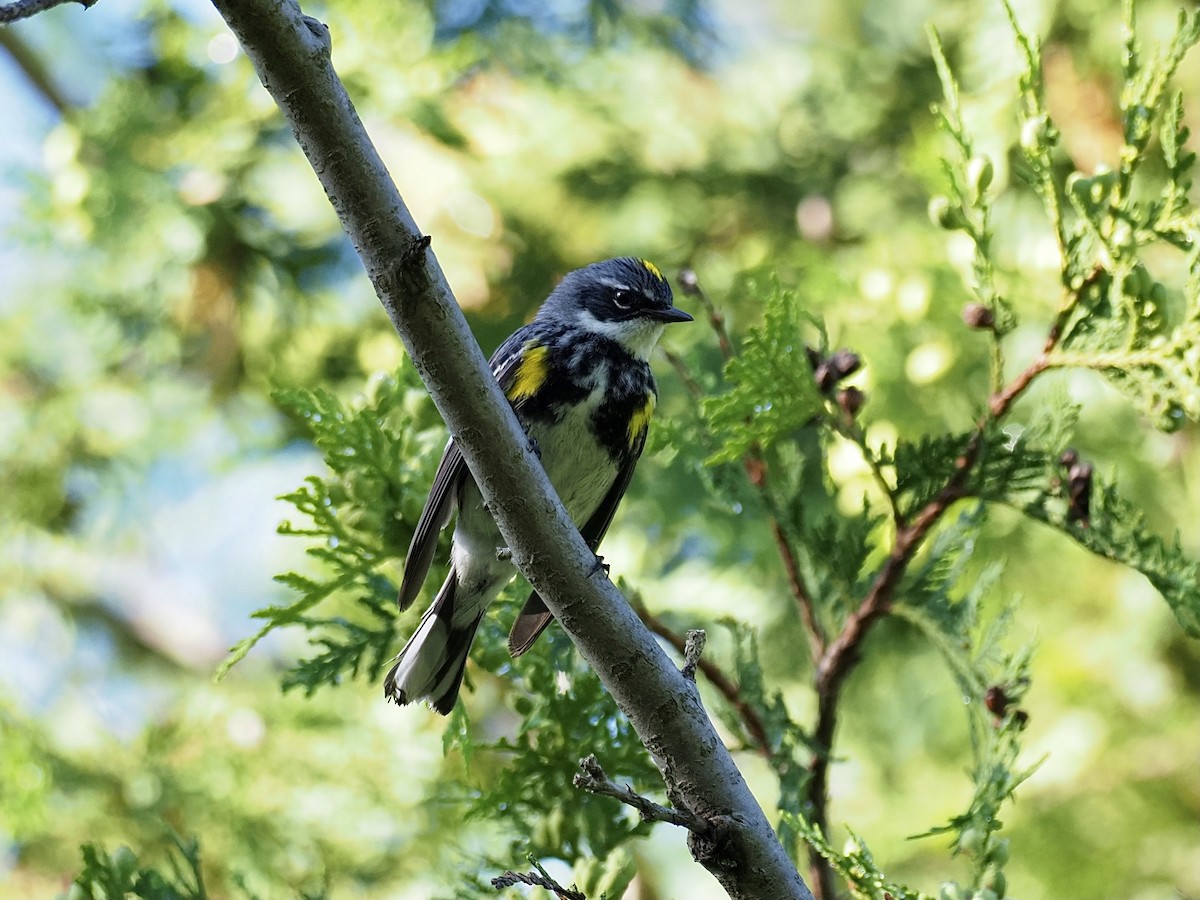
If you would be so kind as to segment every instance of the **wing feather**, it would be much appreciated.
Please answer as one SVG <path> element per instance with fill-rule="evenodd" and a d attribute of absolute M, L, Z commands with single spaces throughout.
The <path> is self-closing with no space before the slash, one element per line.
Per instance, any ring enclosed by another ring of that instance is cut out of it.
<path fill-rule="evenodd" d="M 464 482 L 470 475 L 460 450 L 452 436 L 446 446 L 435 474 L 431 489 L 414 531 L 407 555 L 401 584 L 398 594 L 398 605 L 402 611 L 408 609 L 416 599 L 426 578 L 436 552 L 439 533 L 449 523 Z M 502 389 L 507 392 L 514 378 L 525 344 L 530 337 L 527 325 L 513 334 L 499 347 L 490 360 L 490 366 Z"/>

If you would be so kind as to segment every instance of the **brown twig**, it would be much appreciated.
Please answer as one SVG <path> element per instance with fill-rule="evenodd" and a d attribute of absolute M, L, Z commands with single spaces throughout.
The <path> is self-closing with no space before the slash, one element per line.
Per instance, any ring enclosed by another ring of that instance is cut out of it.
<path fill-rule="evenodd" d="M 752 743 L 753 749 L 765 758 L 770 758 L 772 751 L 765 726 L 757 711 L 741 697 L 738 686 L 714 663 L 702 656 L 697 663 L 697 668 L 734 709 L 738 715 Z M 681 654 L 686 654 L 686 638 L 660 620 L 641 605 L 635 597 L 631 597 L 635 610 L 645 625 L 653 632 L 664 639 Z"/>
<path fill-rule="evenodd" d="M 77 2 L 86 9 L 94 5 L 98 0 L 18 0 L 0 6 L 0 24 L 8 24 L 22 19 L 26 19 L 60 5 L 70 2 Z"/>
<path fill-rule="evenodd" d="M 772 515 L 772 532 L 777 546 L 792 595 L 797 602 L 799 613 L 809 641 L 811 654 L 815 664 L 824 655 L 826 638 L 822 627 L 816 616 L 815 605 L 802 577 L 798 561 L 778 517 Z"/>
<path fill-rule="evenodd" d="M 664 355 L 684 385 L 693 400 L 701 400 L 705 395 L 704 389 L 694 377 L 683 358 L 673 351 L 663 348 Z"/>
<path fill-rule="evenodd" d="M 734 354 L 733 345 L 729 335 L 724 316 L 699 283 L 696 273 L 690 269 L 685 269 L 680 272 L 679 282 L 684 293 L 694 297 L 700 302 L 705 311 L 707 322 L 714 332 L 718 341 L 718 346 L 723 357 L 727 361 L 732 358 Z"/>
<path fill-rule="evenodd" d="M 874 623 L 890 612 L 900 580 L 927 535 L 954 503 L 968 495 L 967 481 L 979 457 L 987 428 L 1006 413 L 1037 376 L 1050 367 L 1049 355 L 1056 345 L 1061 327 L 1057 321 L 1042 351 L 1009 385 L 989 397 L 986 413 L 981 417 L 964 450 L 956 460 L 953 472 L 939 491 L 908 524 L 898 528 L 892 550 L 859 606 L 849 617 L 838 636 L 828 645 L 816 668 L 815 679 L 818 702 L 817 722 L 813 732 L 814 753 L 809 765 L 811 775 L 807 790 L 812 824 L 823 831 L 827 831 L 828 771 L 841 691 L 846 679 L 858 661 L 862 644 Z M 836 893 L 832 869 L 826 860 L 810 848 L 810 857 L 814 894 L 820 900 L 832 900 Z"/>

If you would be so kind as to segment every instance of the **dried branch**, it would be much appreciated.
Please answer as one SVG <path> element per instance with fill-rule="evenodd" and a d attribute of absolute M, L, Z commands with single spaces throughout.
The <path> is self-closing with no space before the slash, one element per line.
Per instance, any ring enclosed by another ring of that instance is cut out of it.
<path fill-rule="evenodd" d="M 29 18 L 40 13 L 69 2 L 79 3 L 86 9 L 94 5 L 98 0 L 18 0 L 0 6 L 0 24 L 8 24 L 23 19 Z"/>
<path fill-rule="evenodd" d="M 665 822 L 683 827 L 707 840 L 713 840 L 727 823 L 724 819 L 712 820 L 698 816 L 686 809 L 665 807 L 637 793 L 628 785 L 621 787 L 609 779 L 593 754 L 579 761 L 580 772 L 574 776 L 573 783 L 576 787 L 593 794 L 612 797 L 637 810 L 644 822 Z"/>
<path fill-rule="evenodd" d="M 552 878 L 536 861 L 531 858 L 531 863 L 537 868 L 537 872 L 520 873 L 509 870 L 491 880 L 492 887 L 499 890 L 519 884 L 541 887 L 551 892 L 560 900 L 587 900 L 585 894 L 572 888 L 565 888 Z"/>

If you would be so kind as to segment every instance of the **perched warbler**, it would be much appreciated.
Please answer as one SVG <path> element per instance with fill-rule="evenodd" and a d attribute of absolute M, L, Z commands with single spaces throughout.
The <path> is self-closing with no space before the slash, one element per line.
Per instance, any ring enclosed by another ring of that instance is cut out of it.
<path fill-rule="evenodd" d="M 648 360 L 667 323 L 692 321 L 692 316 L 674 307 L 670 286 L 655 264 L 636 258 L 617 258 L 598 262 L 568 274 L 542 305 L 532 321 L 512 334 L 492 356 L 490 367 L 538 453 L 548 477 L 586 542 L 595 551 L 608 528 L 642 451 L 656 400 L 656 387 Z M 482 615 L 516 570 L 499 552 L 505 543 L 452 437 L 445 449 L 409 549 L 398 600 L 402 611 L 414 602 L 430 568 L 440 532 L 457 512 L 449 575 L 385 679 L 385 695 L 400 705 L 425 699 L 436 712 L 448 714 L 456 702 L 471 644 Z M 533 592 L 519 614 L 508 640 L 513 657 L 524 653 L 553 619 L 540 597 Z"/>

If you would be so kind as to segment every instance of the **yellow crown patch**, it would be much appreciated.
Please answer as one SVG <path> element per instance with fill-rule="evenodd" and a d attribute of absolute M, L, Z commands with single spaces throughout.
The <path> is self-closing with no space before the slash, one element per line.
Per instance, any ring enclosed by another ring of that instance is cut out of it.
<path fill-rule="evenodd" d="M 664 281 L 665 278 L 661 270 L 653 263 L 644 259 L 640 259 L 641 264 L 659 281 Z"/>

